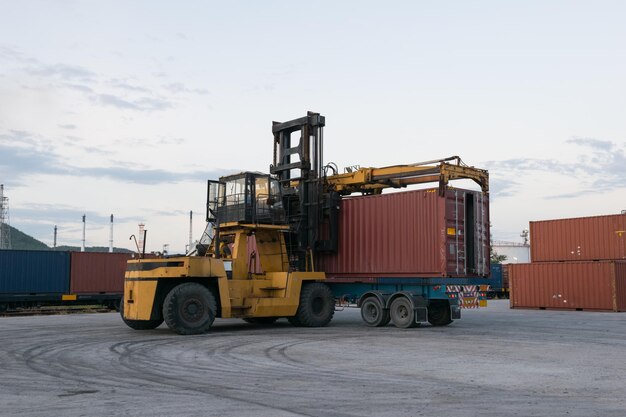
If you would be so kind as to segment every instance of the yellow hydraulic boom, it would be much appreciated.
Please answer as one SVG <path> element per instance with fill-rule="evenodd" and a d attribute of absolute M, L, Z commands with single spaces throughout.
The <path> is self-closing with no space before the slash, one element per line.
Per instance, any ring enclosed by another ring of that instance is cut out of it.
<path fill-rule="evenodd" d="M 362 168 L 348 169 L 348 173 L 336 174 L 326 177 L 326 186 L 342 195 L 348 195 L 355 192 L 360 192 L 368 194 L 380 194 L 384 188 L 400 188 L 415 184 L 438 182 L 440 193 L 444 192 L 449 181 L 459 179 L 470 179 L 477 183 L 486 194 L 489 190 L 488 171 L 465 165 L 457 155 L 445 159 L 428 161 L 406 165 L 397 165 L 378 168 Z"/>

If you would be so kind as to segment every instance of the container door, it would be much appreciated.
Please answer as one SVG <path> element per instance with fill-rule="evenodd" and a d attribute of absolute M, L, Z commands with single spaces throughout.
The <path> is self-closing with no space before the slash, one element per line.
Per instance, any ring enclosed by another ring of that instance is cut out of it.
<path fill-rule="evenodd" d="M 464 192 L 465 204 L 465 242 L 466 258 L 467 274 L 475 274 L 477 271 L 480 248 L 478 244 L 479 240 L 479 231 L 477 227 L 478 223 L 476 206 L 478 203 L 475 199 L 475 193 Z"/>
<path fill-rule="evenodd" d="M 445 199 L 446 203 L 445 228 L 445 253 L 447 261 L 447 271 L 448 275 L 456 276 L 465 275 L 467 270 L 466 261 L 465 234 L 465 200 L 464 193 L 458 190 L 447 190 Z"/>
<path fill-rule="evenodd" d="M 489 275 L 490 256 L 489 229 L 488 198 L 483 193 L 477 192 L 467 192 L 465 196 L 466 202 L 465 210 L 466 230 L 467 273 L 481 276 L 485 276 Z"/>
<path fill-rule="evenodd" d="M 478 207 L 479 211 L 477 214 L 478 244 L 480 248 L 480 258 L 478 263 L 480 266 L 478 273 L 483 276 L 488 276 L 490 272 L 490 227 L 489 204 L 489 198 L 487 194 L 481 193 L 477 194 L 480 203 Z"/>

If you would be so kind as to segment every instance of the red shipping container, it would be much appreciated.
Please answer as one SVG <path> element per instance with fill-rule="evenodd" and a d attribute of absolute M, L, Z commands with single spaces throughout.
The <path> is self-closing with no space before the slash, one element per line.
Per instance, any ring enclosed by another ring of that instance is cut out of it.
<path fill-rule="evenodd" d="M 575 309 L 609 311 L 626 311 L 626 262 L 620 261 L 615 262 L 605 261 L 603 262 L 561 262 L 547 263 L 513 264 L 508 265 L 511 288 L 510 297 L 510 308 Z"/>
<path fill-rule="evenodd" d="M 437 189 L 407 191 L 377 195 L 343 198 L 340 204 L 338 253 L 318 255 L 316 269 L 325 272 L 329 281 L 391 277 L 447 277 L 488 276 L 490 263 L 489 236 L 489 205 L 488 196 L 480 192 L 451 188 L 446 190 L 444 197 L 440 196 Z"/>
<path fill-rule="evenodd" d="M 531 262 L 573 261 L 618 260 L 626 259 L 626 214 L 562 219 L 530 222 Z"/>
<path fill-rule="evenodd" d="M 124 278 L 127 262 L 128 260 L 133 258 L 133 254 L 123 253 L 71 252 L 70 292 L 76 294 L 80 294 L 123 293 L 124 287 Z"/>

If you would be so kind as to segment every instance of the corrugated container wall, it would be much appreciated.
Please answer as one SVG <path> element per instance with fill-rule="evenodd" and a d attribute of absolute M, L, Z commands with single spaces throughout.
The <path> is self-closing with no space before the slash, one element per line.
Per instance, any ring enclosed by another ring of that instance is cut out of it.
<path fill-rule="evenodd" d="M 607 261 L 603 262 L 567 262 L 516 264 L 509 264 L 508 268 L 511 287 L 510 304 L 511 308 L 577 309 L 611 311 L 626 311 L 626 262 L 621 261 L 615 262 Z"/>
<path fill-rule="evenodd" d="M 124 289 L 124 276 L 128 259 L 132 259 L 132 254 L 114 253 L 78 252 L 71 252 L 71 292 L 76 294 L 85 293 L 91 293 L 95 294 L 106 293 L 122 293 Z"/>
<path fill-rule="evenodd" d="M 530 222 L 531 262 L 572 261 L 605 260 L 615 260 L 626 259 L 626 214 L 551 220 Z"/>
<path fill-rule="evenodd" d="M 69 289 L 70 261 L 69 252 L 14 250 L 0 250 L 0 294 L 26 294 L 67 293 Z"/>
<path fill-rule="evenodd" d="M 338 252 L 334 254 L 318 255 L 316 262 L 318 270 L 325 272 L 330 280 L 344 278 L 417 277 L 444 277 L 487 276 L 489 272 L 489 197 L 480 192 L 458 189 L 447 189 L 443 198 L 435 188 L 368 196 L 343 198 L 340 203 Z"/>

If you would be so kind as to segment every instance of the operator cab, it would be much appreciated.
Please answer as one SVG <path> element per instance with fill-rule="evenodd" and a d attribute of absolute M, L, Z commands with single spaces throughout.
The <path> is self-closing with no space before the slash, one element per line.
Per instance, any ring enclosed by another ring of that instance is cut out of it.
<path fill-rule="evenodd" d="M 217 181 L 208 181 L 207 221 L 218 225 L 233 222 L 252 224 L 285 224 L 285 218 L 278 181 L 269 175 L 258 172 L 243 172 L 238 174 L 222 177 Z"/>

